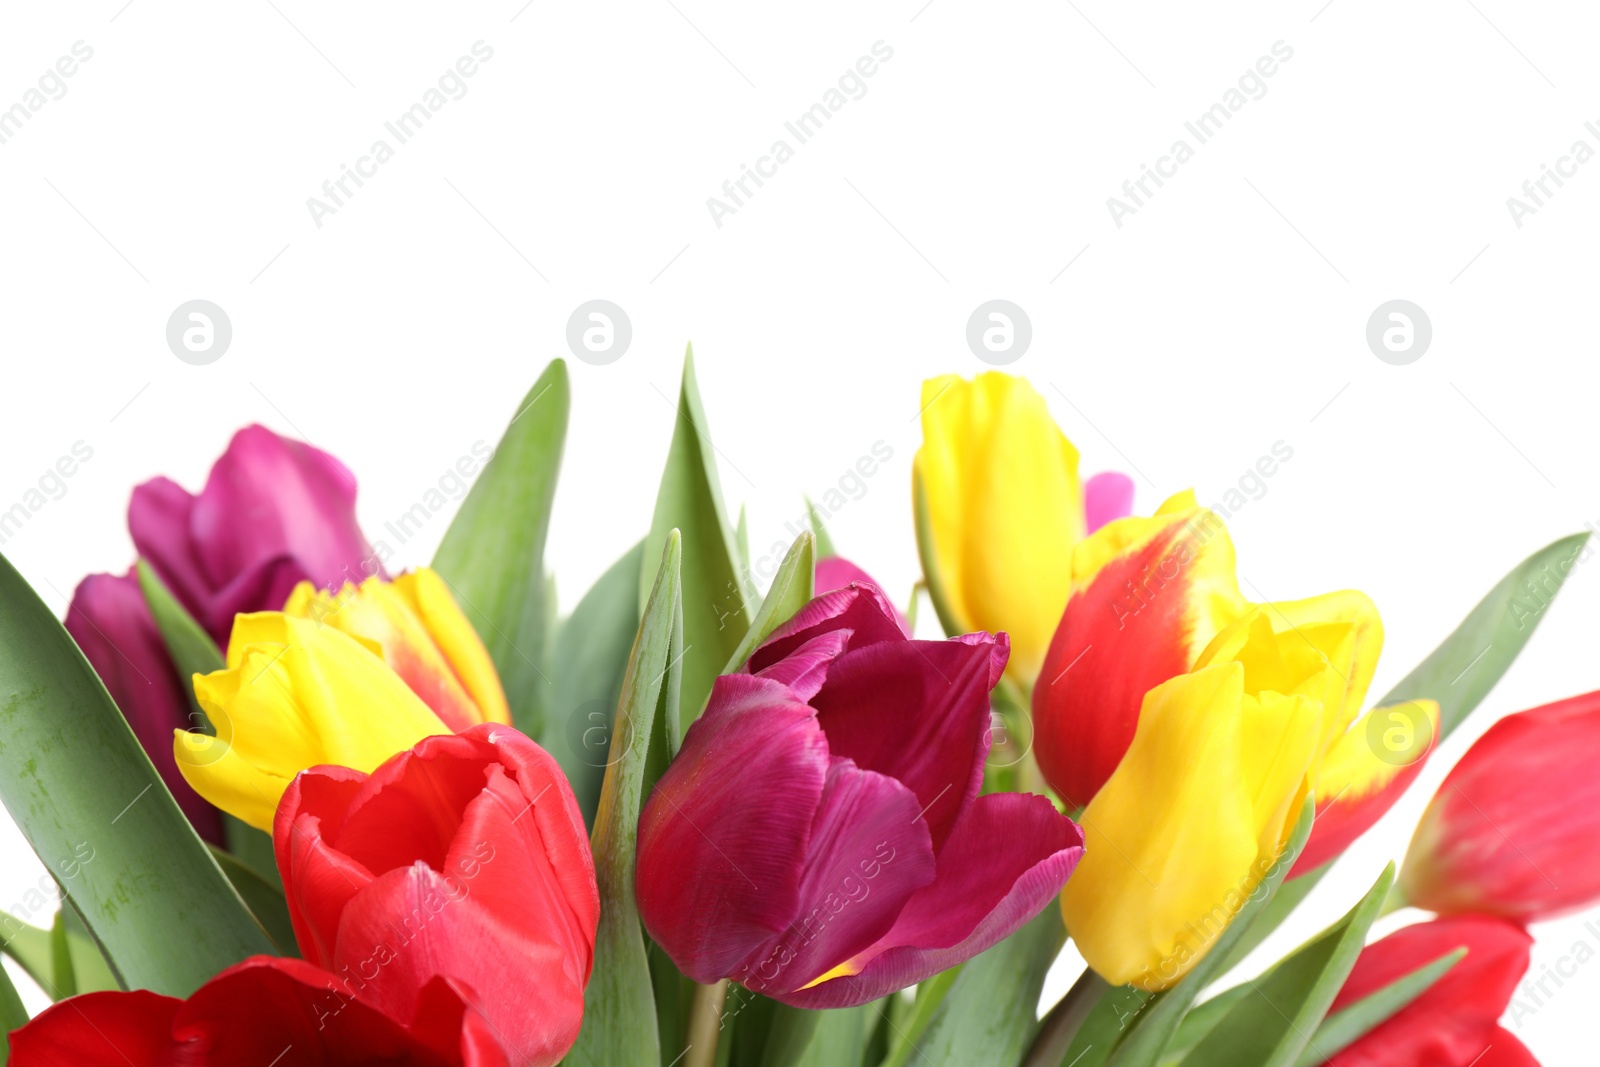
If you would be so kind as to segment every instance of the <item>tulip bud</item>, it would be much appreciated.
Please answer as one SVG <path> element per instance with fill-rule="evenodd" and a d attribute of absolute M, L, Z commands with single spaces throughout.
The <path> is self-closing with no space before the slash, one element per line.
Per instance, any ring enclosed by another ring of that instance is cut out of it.
<path fill-rule="evenodd" d="M 952 375 L 928 380 L 922 386 L 923 443 L 914 460 L 914 488 L 926 527 L 919 532 L 919 548 L 928 583 L 948 632 L 1005 631 L 1012 637 L 1011 677 L 1031 686 L 1067 599 L 1071 581 L 1070 552 L 1086 532 L 1085 493 L 1078 476 L 1078 452 L 1051 418 L 1044 400 L 1024 379 L 990 371 L 969 382 Z M 1098 524 L 1124 513 L 1131 500 L 1131 483 L 1116 476 L 1100 481 L 1088 503 Z"/>
<path fill-rule="evenodd" d="M 1482 912 L 1525 923 L 1553 918 L 1600 901 L 1600 858 L 1594 846 L 1600 838 L 1600 778 L 1594 771 L 1594 754 L 1600 747 L 1600 695 L 1598 691 L 1504 717 L 1483 734 L 1447 775 L 1421 819 L 1409 847 L 1399 883 L 1408 903 L 1443 914 Z"/>
<path fill-rule="evenodd" d="M 224 670 L 194 677 L 195 694 L 216 730 L 216 737 L 179 731 L 172 740 L 178 765 L 185 779 L 204 799 L 251 825 L 270 832 L 279 799 L 295 775 L 313 766 L 331 764 L 367 772 L 427 736 L 451 732 L 440 719 L 368 646 L 334 628 L 274 611 L 237 616 Z"/>
<path fill-rule="evenodd" d="M 1365 947 L 1331 1006 L 1334 1014 L 1413 972 L 1465 947 L 1467 953 L 1409 1005 L 1327 1060 L 1324 1067 L 1411 1067 L 1422 1064 L 1450 1067 L 1538 1065 L 1497 1023 L 1528 965 L 1532 938 L 1518 926 L 1485 916 L 1465 916 L 1424 922 L 1403 928 Z"/>
<path fill-rule="evenodd" d="M 557 1064 L 575 1041 L 583 1018 L 584 990 L 591 974 L 600 900 L 587 834 L 573 793 L 552 756 L 512 728 L 486 723 L 456 736 L 429 737 L 368 774 L 342 767 L 319 767 L 298 776 L 285 792 L 276 817 L 273 843 L 303 958 L 340 976 L 362 999 L 409 1028 L 424 1026 L 428 982 L 441 977 L 463 990 L 519 1067 Z"/>
<path fill-rule="evenodd" d="M 427 567 L 389 581 L 377 577 L 369 578 L 358 587 L 346 582 L 337 594 L 318 590 L 308 581 L 298 583 L 283 608 L 285 614 L 313 620 L 379 646 L 384 660 L 450 729 L 459 732 L 483 722 L 511 723 L 509 708 L 498 676 L 484 644 L 457 604 L 443 578 Z"/>
<path fill-rule="evenodd" d="M 355 479 L 347 468 L 329 454 L 256 425 L 239 430 L 212 469 L 202 493 L 191 494 L 167 478 L 157 478 L 134 489 L 127 520 L 135 546 L 177 598 L 219 645 L 227 641 L 236 613 L 279 609 L 294 586 L 304 579 L 323 587 L 381 572 L 380 562 L 358 527 L 354 513 Z"/>
<path fill-rule="evenodd" d="M 180 774 L 172 743 L 173 733 L 196 727 L 184 682 L 178 676 L 134 572 L 119 576 L 99 574 L 86 577 L 75 590 L 64 625 L 97 673 L 178 804 L 203 839 L 220 846 L 224 839 L 220 812 L 193 790 Z"/>
<path fill-rule="evenodd" d="M 726 977 L 783 1003 L 808 1009 L 864 1004 L 964 961 L 1020 928 L 1057 894 L 1082 853 L 1082 833 L 1043 797 L 1019 794 L 978 795 L 990 739 L 989 696 L 1007 662 L 1005 635 L 973 634 L 947 641 L 908 641 L 876 587 L 856 583 L 815 598 L 757 649 L 740 673 L 717 678 L 706 711 L 686 732 L 681 750 L 655 787 L 640 818 L 636 887 L 640 915 L 654 942 L 690 977 L 705 984 Z"/>

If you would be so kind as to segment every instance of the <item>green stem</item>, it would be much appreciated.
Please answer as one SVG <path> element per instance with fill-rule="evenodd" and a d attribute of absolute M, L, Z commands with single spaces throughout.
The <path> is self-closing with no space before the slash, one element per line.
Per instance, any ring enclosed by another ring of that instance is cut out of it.
<path fill-rule="evenodd" d="M 1110 987 L 1093 969 L 1086 969 L 1062 999 L 1042 1020 L 1033 1044 L 1023 1062 L 1022 1067 L 1059 1067 L 1079 1028 Z"/>
<path fill-rule="evenodd" d="M 683 1067 L 715 1067 L 718 1041 L 722 1025 L 722 1015 L 729 982 L 725 979 L 710 985 L 695 984 L 690 1002 Z"/>

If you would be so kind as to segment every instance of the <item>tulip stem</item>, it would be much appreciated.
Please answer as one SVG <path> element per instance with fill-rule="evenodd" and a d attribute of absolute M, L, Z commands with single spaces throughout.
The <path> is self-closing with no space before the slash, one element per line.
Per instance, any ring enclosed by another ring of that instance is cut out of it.
<path fill-rule="evenodd" d="M 1110 987 L 1093 969 L 1087 968 L 1065 995 L 1043 1018 L 1032 1046 L 1023 1062 L 1023 1067 L 1059 1067 L 1080 1027 Z"/>
<path fill-rule="evenodd" d="M 690 1003 L 683 1067 L 714 1067 L 716 1061 L 718 1041 L 722 1025 L 723 1009 L 729 983 L 724 979 L 710 985 L 695 984 Z"/>

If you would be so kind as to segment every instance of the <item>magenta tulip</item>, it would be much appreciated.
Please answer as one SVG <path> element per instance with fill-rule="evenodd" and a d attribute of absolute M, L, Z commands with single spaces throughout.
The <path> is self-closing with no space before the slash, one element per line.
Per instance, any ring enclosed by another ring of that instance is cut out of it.
<path fill-rule="evenodd" d="M 757 649 L 740 673 L 718 678 L 703 716 L 687 731 L 681 750 L 656 786 L 641 816 L 636 890 L 640 914 L 651 936 L 687 976 L 705 984 L 725 977 L 789 1005 L 813 1009 L 860 1005 L 961 963 L 1015 931 L 1055 898 L 1082 854 L 1082 832 L 1043 796 L 1003 793 L 978 796 L 990 740 L 989 692 L 999 681 L 1010 649 L 1006 636 L 979 633 L 944 641 L 910 641 L 896 622 L 894 609 L 873 585 L 855 582 L 815 598 Z"/>
<path fill-rule="evenodd" d="M 820 594 L 847 587 L 853 582 L 860 582 L 872 585 L 881 591 L 883 586 L 857 565 L 841 556 L 830 556 L 817 560 L 815 567 L 815 591 Z M 894 607 L 894 616 L 900 628 L 907 637 L 911 636 L 911 626 L 903 613 Z"/>
<path fill-rule="evenodd" d="M 108 690 L 179 805 L 202 838 L 220 846 L 224 839 L 220 812 L 195 792 L 178 771 L 172 739 L 174 730 L 195 728 L 184 683 L 171 661 L 134 572 L 119 576 L 99 574 L 86 577 L 75 590 L 64 624 Z"/>
<path fill-rule="evenodd" d="M 219 645 L 225 645 L 236 613 L 281 609 L 297 582 L 308 579 L 318 586 L 336 588 L 380 572 L 379 564 L 354 517 L 355 478 L 336 458 L 310 445 L 284 438 L 260 425 L 240 429 L 211 470 L 204 489 L 196 496 L 163 476 L 136 487 L 129 509 L 129 528 L 138 551 Z"/>

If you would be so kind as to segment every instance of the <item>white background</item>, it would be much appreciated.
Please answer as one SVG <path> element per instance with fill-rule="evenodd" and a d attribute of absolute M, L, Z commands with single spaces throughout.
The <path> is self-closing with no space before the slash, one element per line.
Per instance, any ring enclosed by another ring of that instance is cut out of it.
<path fill-rule="evenodd" d="M 1377 599 L 1389 634 L 1375 693 L 1400 677 L 1523 555 L 1600 517 L 1593 467 L 1595 234 L 1600 162 L 1584 168 L 1518 229 L 1505 202 L 1600 120 L 1591 8 L 1485 0 L 1206 5 L 819 3 L 774 9 L 688 0 L 587 5 L 541 0 L 451 6 L 98 0 L 90 5 L 7 5 L 0 17 L 0 107 L 10 106 L 80 39 L 94 56 L 0 151 L 4 415 L 0 422 L 0 510 L 81 439 L 95 455 L 3 550 L 59 610 L 81 575 L 131 563 L 123 512 L 133 484 L 162 472 L 195 489 L 234 428 L 255 420 L 335 452 L 361 477 L 360 516 L 374 538 L 478 440 L 492 442 L 545 362 L 565 353 L 565 320 L 580 302 L 602 296 L 632 316 L 632 348 L 609 367 L 573 362 L 573 419 L 548 552 L 566 606 L 648 526 L 685 343 L 692 340 L 727 497 L 747 505 L 757 555 L 880 439 L 894 456 L 829 523 L 837 544 L 904 597 L 917 573 L 907 488 L 922 377 L 983 370 L 963 340 L 967 315 L 988 298 L 1013 299 L 1032 316 L 1033 346 L 1011 370 L 1030 376 L 1084 456 L 1084 469 L 1136 471 L 1141 512 L 1188 485 L 1214 501 L 1280 439 L 1295 455 L 1230 523 L 1247 595 L 1265 601 L 1355 585 Z M 1353 852 L 1267 952 L 1276 955 L 1339 913 L 1403 847 L 1432 786 L 1472 738 L 1500 714 L 1599 687 L 1600 568 L 1579 567 L 1526 654 L 1376 833 Z M 1105 201 L 1155 159 L 1280 39 L 1294 56 L 1139 212 L 1114 226 Z M 894 57 L 720 229 L 704 203 L 767 148 L 880 39 Z M 359 157 L 479 39 L 494 58 L 319 229 L 305 202 Z M 1600 966 L 1587 966 L 1517 1031 L 1546 1063 L 1586 1063 Z M 232 348 L 210 367 L 181 364 L 164 343 L 168 314 L 193 297 L 217 301 L 233 320 Z M 1391 298 L 1415 300 L 1432 317 L 1433 346 L 1409 367 L 1380 363 L 1363 340 L 1368 314 Z M 40 874 L 19 835 L 1 832 L 0 906 L 17 899 Z M 1539 927 L 1534 973 L 1591 935 L 1577 918 Z M 399 565 L 426 563 L 447 518 L 396 550 Z"/>

